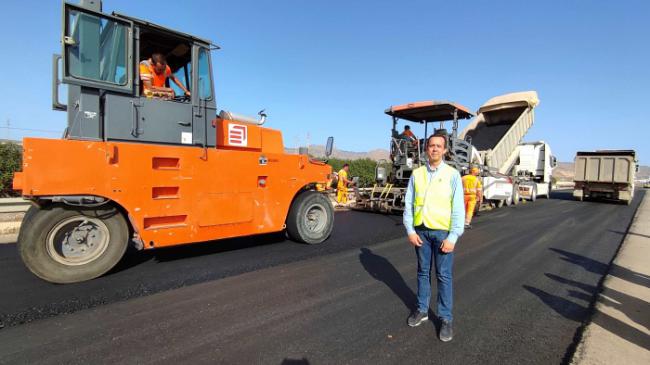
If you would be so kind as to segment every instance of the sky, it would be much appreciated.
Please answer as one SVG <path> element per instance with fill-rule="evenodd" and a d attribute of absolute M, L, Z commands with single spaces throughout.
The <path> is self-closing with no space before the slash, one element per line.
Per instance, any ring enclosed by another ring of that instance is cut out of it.
<path fill-rule="evenodd" d="M 488 98 L 510 92 L 536 90 L 540 100 L 534 124 L 524 141 L 546 140 L 559 161 L 572 162 L 576 151 L 600 149 L 635 149 L 641 165 L 650 165 L 650 117 L 646 108 L 650 105 L 650 1 L 549 0 L 532 2 L 512 1 L 295 1 L 199 1 L 103 0 L 104 13 L 117 11 L 207 39 L 223 48 L 212 53 L 217 107 L 250 116 L 265 108 L 269 116 L 266 126 L 283 131 L 285 147 L 325 143 L 327 136 L 334 136 L 336 149 L 363 151 L 389 147 L 391 119 L 383 113 L 389 106 L 424 100 L 451 100 L 476 111 Z M 59 138 L 66 125 L 65 113 L 51 110 L 51 55 L 61 52 L 61 2 L 57 0 L 4 1 L 0 21 L 2 42 L 0 104 L 0 138 L 19 139 L 26 136 Z M 413 125 L 416 135 L 422 136 L 423 130 Z"/>

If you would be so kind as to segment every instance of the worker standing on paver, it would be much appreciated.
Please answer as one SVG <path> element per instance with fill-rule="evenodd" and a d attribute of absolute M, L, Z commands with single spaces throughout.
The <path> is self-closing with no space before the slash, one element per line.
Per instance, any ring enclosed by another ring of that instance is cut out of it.
<path fill-rule="evenodd" d="M 437 297 L 437 314 L 441 321 L 439 336 L 440 340 L 446 342 L 453 338 L 452 321 L 453 288 L 452 283 L 452 271 L 455 244 L 464 231 L 463 225 L 464 209 L 461 177 L 457 170 L 444 163 L 443 157 L 447 151 L 447 139 L 446 135 L 436 133 L 427 139 L 427 149 L 428 163 L 413 171 L 406 192 L 403 222 L 407 232 L 409 241 L 415 248 L 418 261 L 417 280 L 418 278 L 417 307 L 407 320 L 408 325 L 414 327 L 427 320 L 431 293 L 431 277 L 432 262 L 435 266 L 438 292 Z"/>
<path fill-rule="evenodd" d="M 348 186 L 350 185 L 350 181 L 348 177 L 349 171 L 349 164 L 345 163 L 342 168 L 338 173 L 337 194 L 337 202 L 339 205 L 347 203 L 348 197 Z"/>
<path fill-rule="evenodd" d="M 465 229 L 471 229 L 471 222 L 477 203 L 482 200 L 482 185 L 478 176 L 480 170 L 476 167 L 472 167 L 469 174 L 462 177 L 464 196 L 465 218 Z"/>
<path fill-rule="evenodd" d="M 414 133 L 410 130 L 410 126 L 409 125 L 405 125 L 403 132 L 399 135 L 403 138 L 408 140 L 408 141 L 413 143 L 417 141 L 417 138 Z"/>

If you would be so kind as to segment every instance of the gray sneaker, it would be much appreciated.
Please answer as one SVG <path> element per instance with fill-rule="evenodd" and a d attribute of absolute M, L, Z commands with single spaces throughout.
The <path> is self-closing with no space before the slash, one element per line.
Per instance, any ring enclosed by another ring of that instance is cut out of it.
<path fill-rule="evenodd" d="M 453 337 L 453 333 L 452 322 L 447 320 L 441 320 L 441 326 L 439 335 L 439 339 L 444 342 L 448 342 L 452 340 Z"/>
<path fill-rule="evenodd" d="M 424 312 L 420 312 L 416 310 L 409 317 L 407 321 L 408 325 L 412 327 L 415 327 L 428 320 L 428 313 Z"/>

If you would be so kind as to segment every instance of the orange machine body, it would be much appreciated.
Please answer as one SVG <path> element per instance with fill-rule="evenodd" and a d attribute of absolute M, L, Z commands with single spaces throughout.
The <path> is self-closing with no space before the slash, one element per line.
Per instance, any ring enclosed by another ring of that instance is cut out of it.
<path fill-rule="evenodd" d="M 97 196 L 110 199 L 125 211 L 137 237 L 141 239 L 145 248 L 161 247 L 226 238 L 279 231 L 283 230 L 288 211 L 293 199 L 303 188 L 327 181 L 331 168 L 322 162 L 310 160 L 308 156 L 285 154 L 281 132 L 255 125 L 215 119 L 218 146 L 209 148 L 138 143 L 25 138 L 23 142 L 23 171 L 15 174 L 14 189 L 21 190 L 24 197 L 36 200 L 40 197 L 79 195 Z"/>

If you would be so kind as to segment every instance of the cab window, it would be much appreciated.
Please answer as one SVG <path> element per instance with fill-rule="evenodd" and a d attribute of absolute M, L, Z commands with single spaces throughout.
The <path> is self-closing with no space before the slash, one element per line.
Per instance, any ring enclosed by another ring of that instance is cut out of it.
<path fill-rule="evenodd" d="M 170 68 L 172 75 L 166 79 L 164 87 L 172 90 L 174 94 L 174 98 L 162 98 L 162 100 L 171 100 L 189 103 L 189 98 L 184 96 L 185 92 L 172 80 L 177 79 L 190 93 L 192 82 L 191 78 L 192 72 L 192 64 L 191 43 L 186 39 L 172 33 L 161 31 L 159 29 L 140 26 L 139 29 L 140 37 L 139 44 L 139 62 L 146 61 L 150 59 L 154 53 L 159 53 L 164 56 L 168 67 Z M 141 83 L 140 94 L 143 95 L 143 83 Z M 138 73 L 142 72 L 139 67 Z"/>
<path fill-rule="evenodd" d="M 199 50 L 198 69 L 198 78 L 199 98 L 204 100 L 208 100 L 212 98 L 212 83 L 210 69 L 209 58 L 209 54 L 207 49 L 202 48 Z"/>
<path fill-rule="evenodd" d="M 76 78 L 98 81 L 122 86 L 127 84 L 127 39 L 129 26 L 111 19 L 70 9 L 68 13 L 67 24 L 68 35 L 63 39 L 66 46 L 67 70 L 69 75 Z"/>
<path fill-rule="evenodd" d="M 173 71 L 174 76 L 189 90 L 191 89 L 191 62 L 188 62 L 187 64 L 179 68 L 175 71 Z M 184 94 L 183 90 L 179 87 L 173 82 L 168 83 L 176 95 L 182 95 Z"/>

